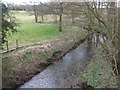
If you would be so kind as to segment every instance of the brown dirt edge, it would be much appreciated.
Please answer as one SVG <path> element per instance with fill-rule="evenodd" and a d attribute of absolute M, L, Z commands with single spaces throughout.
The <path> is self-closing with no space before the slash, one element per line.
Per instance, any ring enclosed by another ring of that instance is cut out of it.
<path fill-rule="evenodd" d="M 24 77 L 24 80 L 19 83 L 21 84 L 16 84 L 12 85 L 12 88 L 2 88 L 2 90 L 10 89 L 8 90 L 12 89 L 10 90 L 15 90 L 25 83 L 26 82 L 28 81 L 33 77 L 44 70 L 49 66 L 51 65 L 55 62 L 59 61 L 59 60 L 63 58 L 61 57 L 63 57 L 68 53 L 74 49 L 76 48 L 88 38 L 88 34 L 86 37 L 81 40 L 79 40 L 79 41 L 74 43 L 74 44 L 71 48 L 66 51 L 62 51 L 54 52 L 51 58 L 49 58 L 47 63 L 41 63 L 42 68 L 39 70 L 37 70 L 32 73 L 26 77 Z"/>
<path fill-rule="evenodd" d="M 32 44 L 24 46 L 20 46 L 17 48 L 13 48 L 8 50 L 10 51 L 4 51 L 0 52 L 1 54 L 5 54 L 15 51 L 25 48 L 30 46 L 41 45 L 43 44 L 41 43 L 37 44 Z"/>

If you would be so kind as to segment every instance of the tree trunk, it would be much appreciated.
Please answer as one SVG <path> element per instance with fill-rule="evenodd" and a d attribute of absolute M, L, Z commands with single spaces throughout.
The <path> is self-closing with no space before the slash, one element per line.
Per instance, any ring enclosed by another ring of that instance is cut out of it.
<path fill-rule="evenodd" d="M 44 16 L 42 14 L 41 17 L 42 22 L 44 22 Z"/>
<path fill-rule="evenodd" d="M 61 33 L 62 29 L 62 14 L 60 14 L 59 26 L 59 30 Z"/>
<path fill-rule="evenodd" d="M 62 3 L 60 3 L 60 13 L 59 18 L 60 16 L 59 21 L 59 31 L 62 32 L 62 14 L 63 10 L 62 7 Z"/>
<path fill-rule="evenodd" d="M 34 6 L 34 14 L 36 24 L 38 21 L 38 15 L 36 10 Z"/>

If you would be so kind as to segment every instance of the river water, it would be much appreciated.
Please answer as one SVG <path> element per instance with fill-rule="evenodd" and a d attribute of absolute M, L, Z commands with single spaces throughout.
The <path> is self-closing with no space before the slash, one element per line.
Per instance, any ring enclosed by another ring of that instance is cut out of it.
<path fill-rule="evenodd" d="M 86 61 L 88 60 L 88 54 L 91 54 L 89 53 L 88 52 L 87 43 L 85 42 L 83 43 L 75 49 L 65 55 L 62 59 L 55 63 L 49 66 L 43 71 L 40 73 L 36 75 L 30 80 L 20 87 L 19 89 L 22 88 L 71 88 L 69 87 L 73 86 L 78 83 L 81 83 L 81 73 L 84 69 L 86 65 Z"/>

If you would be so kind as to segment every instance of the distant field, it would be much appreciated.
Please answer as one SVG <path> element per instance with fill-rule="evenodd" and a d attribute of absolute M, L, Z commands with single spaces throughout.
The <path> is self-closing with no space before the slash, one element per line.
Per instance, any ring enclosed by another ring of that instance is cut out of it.
<path fill-rule="evenodd" d="M 9 44 L 9 48 L 14 48 L 15 46 L 15 42 L 17 38 L 19 45 L 19 46 L 23 46 L 31 44 L 36 44 L 34 43 L 40 42 L 51 39 L 55 38 L 64 33 L 59 33 L 58 29 L 58 25 L 54 24 L 42 24 L 36 23 L 34 22 L 34 18 L 33 14 L 31 17 L 30 14 L 28 12 L 24 11 L 13 11 L 11 12 L 16 18 L 17 22 L 21 23 L 20 24 L 20 27 L 18 27 L 18 32 L 13 34 L 12 36 L 8 38 Z M 6 49 L 6 46 L 5 47 Z"/>

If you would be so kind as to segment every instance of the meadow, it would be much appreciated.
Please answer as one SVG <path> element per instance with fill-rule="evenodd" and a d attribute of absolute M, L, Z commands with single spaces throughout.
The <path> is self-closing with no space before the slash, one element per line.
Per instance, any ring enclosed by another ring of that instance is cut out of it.
<path fill-rule="evenodd" d="M 13 11 L 10 13 L 14 16 L 15 16 L 17 23 L 19 23 L 20 27 L 17 27 L 18 32 L 13 34 L 10 33 L 9 37 L 8 38 L 9 47 L 10 49 L 15 48 L 16 44 L 15 45 L 17 39 L 18 41 L 18 45 L 20 46 L 24 46 L 34 44 L 44 42 L 42 41 L 53 39 L 58 37 L 62 34 L 64 33 L 60 33 L 58 29 L 58 25 L 56 24 L 47 24 L 35 23 L 34 20 L 34 16 L 32 15 L 29 14 L 31 13 L 24 11 Z M 4 45 L 4 46 L 6 50 L 6 45 Z"/>

